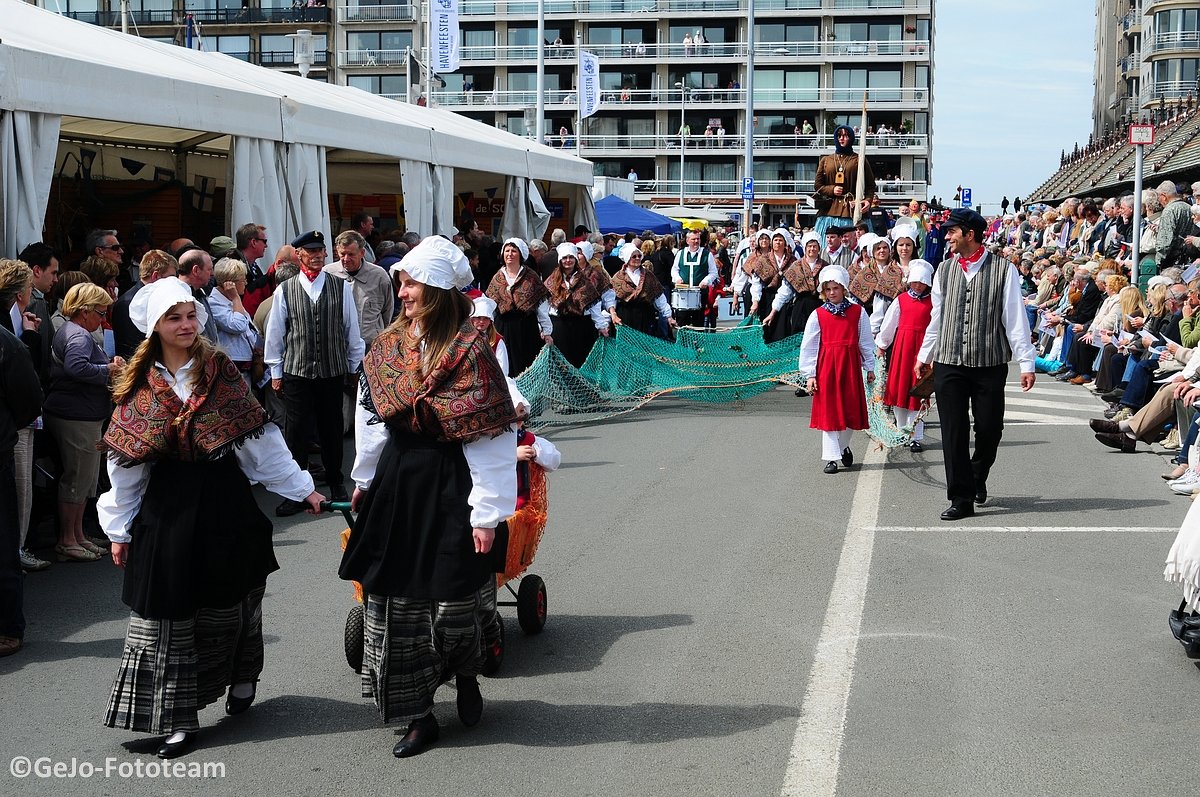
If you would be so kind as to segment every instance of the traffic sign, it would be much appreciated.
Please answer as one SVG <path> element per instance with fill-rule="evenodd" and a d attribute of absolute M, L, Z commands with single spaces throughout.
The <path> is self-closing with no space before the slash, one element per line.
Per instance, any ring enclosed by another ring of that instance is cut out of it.
<path fill-rule="evenodd" d="M 1152 145 L 1154 142 L 1154 126 L 1149 124 L 1137 124 L 1129 126 L 1129 144 L 1134 145 Z"/>
<path fill-rule="evenodd" d="M 972 205 L 972 188 L 963 188 L 961 195 L 961 205 L 966 208 L 970 208 Z"/>
<path fill-rule="evenodd" d="M 744 177 L 742 180 L 741 196 L 743 200 L 753 200 L 754 196 L 754 183 L 752 177 Z"/>

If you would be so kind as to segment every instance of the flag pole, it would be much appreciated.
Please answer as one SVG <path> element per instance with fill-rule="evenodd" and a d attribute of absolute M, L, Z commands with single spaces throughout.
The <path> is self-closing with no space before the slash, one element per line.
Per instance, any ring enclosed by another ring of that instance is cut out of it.
<path fill-rule="evenodd" d="M 854 206 L 853 221 L 856 226 L 861 219 L 862 215 L 861 203 L 865 182 L 867 123 L 867 93 L 864 89 L 860 127 L 859 156 L 856 171 L 856 181 L 854 197 Z"/>

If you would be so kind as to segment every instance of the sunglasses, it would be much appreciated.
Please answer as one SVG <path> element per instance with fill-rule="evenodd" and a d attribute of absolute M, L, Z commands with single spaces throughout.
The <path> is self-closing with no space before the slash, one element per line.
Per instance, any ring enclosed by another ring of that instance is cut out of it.
<path fill-rule="evenodd" d="M 119 244 L 114 245 L 103 246 L 98 247 L 106 250 L 115 251 L 124 251 L 124 247 Z"/>

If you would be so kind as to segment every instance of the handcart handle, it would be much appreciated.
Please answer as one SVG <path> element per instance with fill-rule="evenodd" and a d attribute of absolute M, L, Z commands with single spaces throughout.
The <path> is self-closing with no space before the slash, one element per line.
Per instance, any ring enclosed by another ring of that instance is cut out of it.
<path fill-rule="evenodd" d="M 328 500 L 320 502 L 320 506 L 321 512 L 347 512 L 351 510 L 351 503 L 347 502 L 331 501 Z"/>

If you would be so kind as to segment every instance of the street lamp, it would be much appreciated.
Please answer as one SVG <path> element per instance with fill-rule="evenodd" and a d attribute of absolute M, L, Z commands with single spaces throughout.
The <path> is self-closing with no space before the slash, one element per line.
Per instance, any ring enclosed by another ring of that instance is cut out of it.
<path fill-rule="evenodd" d="M 686 91 L 686 87 L 684 82 L 676 82 L 675 87 L 680 89 L 681 97 L 681 114 L 680 141 L 680 171 L 679 204 L 683 209 L 685 196 L 684 185 L 684 174 L 686 139 L 685 130 L 686 126 L 685 113 Z"/>

